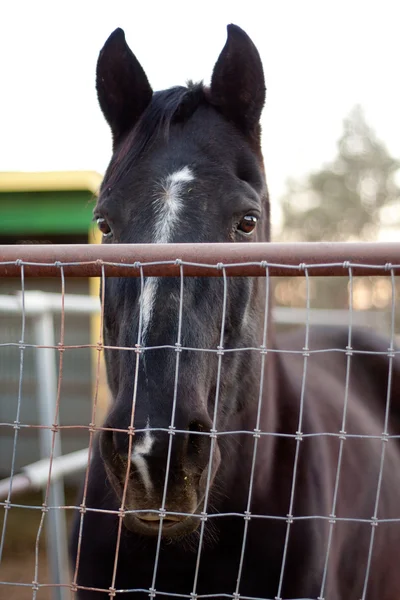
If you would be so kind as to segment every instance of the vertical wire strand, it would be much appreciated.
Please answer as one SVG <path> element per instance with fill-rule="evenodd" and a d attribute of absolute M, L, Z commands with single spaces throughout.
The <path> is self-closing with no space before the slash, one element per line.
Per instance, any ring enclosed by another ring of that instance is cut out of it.
<path fill-rule="evenodd" d="M 341 428 L 339 432 L 339 447 L 336 473 L 331 511 L 330 515 L 328 539 L 320 592 L 318 600 L 322 600 L 324 596 L 327 578 L 329 559 L 332 542 L 333 533 L 336 522 L 336 509 L 341 470 L 344 443 L 346 439 L 346 424 L 349 395 L 349 386 L 352 352 L 353 308 L 353 271 L 349 265 L 349 314 L 348 337 L 346 352 L 346 364 L 345 387 L 344 404 Z"/>
<path fill-rule="evenodd" d="M 63 362 L 65 339 L 65 279 L 63 265 L 60 266 L 61 282 L 61 323 L 60 332 L 59 355 L 59 372 L 58 377 L 56 402 L 52 430 L 52 434 L 49 461 L 49 469 L 44 497 L 42 505 L 42 512 L 35 543 L 35 562 L 32 600 L 36 600 L 39 584 L 38 580 L 39 572 L 39 548 L 41 535 L 43 528 L 46 515 L 48 511 L 48 501 L 50 490 L 52 466 L 53 466 L 54 452 L 56 440 L 56 436 L 59 432 L 57 427 L 59 418 L 59 411 L 62 379 L 63 373 Z M 53 507 L 54 510 L 61 510 L 61 507 Z"/>
<path fill-rule="evenodd" d="M 2 531 L 0 543 L 0 564 L 1 564 L 4 548 L 8 516 L 11 503 L 12 488 L 13 484 L 13 479 L 15 472 L 15 465 L 17 444 L 20 427 L 20 417 L 22 398 L 23 373 L 24 365 L 25 335 L 26 327 L 25 298 L 25 279 L 24 266 L 22 262 L 18 261 L 20 265 L 21 281 L 21 308 L 22 312 L 21 319 L 21 338 L 19 344 L 20 355 L 19 368 L 19 372 L 18 391 L 16 417 L 14 423 L 14 429 L 13 444 L 10 474 L 10 482 L 7 497 L 4 503 L 4 517 L 2 527 Z"/>
<path fill-rule="evenodd" d="M 135 362 L 134 387 L 132 397 L 132 405 L 130 419 L 130 423 L 127 432 L 128 436 L 128 453 L 124 484 L 120 507 L 119 507 L 117 536 L 111 585 L 109 589 L 109 594 L 110 598 L 114 597 L 116 593 L 115 586 L 122 531 L 122 521 L 125 515 L 125 506 L 129 476 L 130 476 L 132 448 L 134 431 L 134 422 L 137 394 L 140 357 L 142 352 L 141 340 L 142 336 L 143 318 L 143 299 L 144 281 L 143 266 L 139 265 L 140 271 L 141 293 L 139 303 L 139 318 L 137 342 L 135 346 L 136 361 Z"/>
<path fill-rule="evenodd" d="M 180 267 L 180 300 L 178 318 L 178 327 L 176 347 L 175 349 L 176 353 L 173 401 L 171 416 L 171 422 L 169 428 L 169 434 L 170 434 L 167 453 L 166 470 L 163 489 L 162 504 L 159 511 L 160 519 L 155 558 L 154 563 L 152 581 L 149 591 L 149 597 L 154 598 L 156 594 L 155 586 L 158 569 L 162 533 L 163 521 L 166 509 L 166 500 L 169 478 L 173 438 L 175 434 L 175 420 L 178 384 L 180 363 L 183 309 L 183 291 L 184 285 L 183 266 L 178 260 Z"/>
<path fill-rule="evenodd" d="M 217 436 L 217 427 L 216 429 L 219 402 L 222 366 L 222 357 L 224 353 L 224 340 L 226 316 L 227 294 L 227 282 L 226 269 L 220 263 L 219 268 L 222 268 L 223 278 L 223 300 L 220 341 L 217 349 L 218 353 L 218 359 L 216 389 L 212 427 L 210 434 L 210 456 L 209 460 L 203 509 L 201 520 L 199 541 L 196 562 L 193 586 L 191 595 L 194 600 L 197 595 L 198 578 L 203 544 L 205 525 L 207 518 L 207 512 L 211 479 L 212 468 L 212 464 Z"/>
<path fill-rule="evenodd" d="M 395 306 L 396 300 L 394 268 L 390 268 L 391 280 L 391 323 L 390 346 L 387 353 L 389 365 L 388 366 L 388 378 L 384 424 L 384 429 L 382 435 L 382 444 L 380 462 L 380 468 L 378 478 L 377 488 L 373 515 L 371 519 L 371 528 L 370 541 L 364 582 L 361 600 L 365 600 L 366 598 L 368 584 L 371 566 L 376 529 L 378 525 L 377 519 L 382 482 L 385 454 L 389 436 L 388 427 L 391 399 L 392 379 L 394 354 L 395 326 Z"/>
<path fill-rule="evenodd" d="M 309 352 L 309 337 L 310 315 L 310 299 L 309 276 L 307 267 L 304 265 L 306 284 L 306 316 L 305 345 L 303 349 L 303 369 L 299 412 L 298 425 L 296 433 L 296 445 L 289 506 L 289 511 L 287 515 L 287 525 L 279 581 L 277 594 L 275 600 L 282 600 L 281 594 L 282 594 L 283 581 L 286 564 L 287 555 L 291 526 L 293 522 L 293 509 L 297 476 L 297 472 L 300 449 L 300 443 L 303 439 L 302 429 L 307 371 Z"/>
<path fill-rule="evenodd" d="M 106 282 L 104 264 L 101 264 L 101 296 L 99 340 L 97 346 L 98 354 L 96 368 L 96 376 L 93 405 L 92 407 L 91 422 L 89 425 L 89 434 L 88 463 L 85 472 L 85 476 L 83 488 L 82 500 L 79 508 L 80 512 L 80 517 L 76 558 L 71 589 L 71 599 L 75 598 L 78 590 L 77 581 L 79 569 L 84 519 L 86 512 L 86 503 L 88 488 L 91 459 L 93 451 L 93 446 L 95 431 L 96 415 L 99 387 L 100 375 L 101 357 L 104 350 L 104 339 L 103 337 L 104 323 L 105 286 Z"/>
<path fill-rule="evenodd" d="M 259 393 L 257 409 L 256 424 L 254 431 L 254 441 L 248 495 L 246 510 L 244 516 L 244 529 L 236 586 L 234 594 L 235 598 L 239 596 L 239 590 L 242 574 L 249 525 L 251 518 L 251 514 L 250 510 L 251 506 L 256 459 L 260 434 L 260 424 L 262 405 L 264 384 L 265 366 L 268 328 L 270 287 L 269 269 L 267 265 L 266 270 L 265 299 L 263 330 L 262 344 L 260 349 L 261 359 Z"/>

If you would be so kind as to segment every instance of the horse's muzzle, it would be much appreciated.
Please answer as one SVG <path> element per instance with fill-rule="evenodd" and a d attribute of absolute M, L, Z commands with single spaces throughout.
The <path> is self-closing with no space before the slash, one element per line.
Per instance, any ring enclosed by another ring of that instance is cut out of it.
<path fill-rule="evenodd" d="M 200 525 L 205 500 L 210 495 L 213 482 L 220 463 L 220 455 L 218 444 L 214 444 L 214 450 L 210 468 L 209 461 L 200 465 L 187 459 L 174 463 L 169 472 L 166 493 L 164 503 L 165 471 L 165 455 L 162 461 L 149 462 L 149 480 L 151 480 L 151 487 L 144 485 L 144 480 L 136 465 L 128 461 L 127 455 L 123 456 L 115 450 L 112 432 L 104 431 L 100 442 L 101 453 L 108 478 L 120 503 L 124 499 L 123 523 L 128 530 L 143 535 L 156 536 L 160 534 L 167 538 L 175 538 L 184 536 L 196 530 Z"/>

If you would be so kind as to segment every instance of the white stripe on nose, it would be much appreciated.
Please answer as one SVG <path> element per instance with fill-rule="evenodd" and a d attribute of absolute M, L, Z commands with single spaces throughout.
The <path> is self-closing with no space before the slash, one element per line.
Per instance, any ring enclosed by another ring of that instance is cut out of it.
<path fill-rule="evenodd" d="M 194 180 L 194 176 L 190 168 L 186 166 L 168 176 L 161 182 L 161 190 L 157 191 L 157 195 L 153 203 L 156 213 L 156 217 L 154 226 L 153 243 L 170 243 L 174 229 L 179 222 L 181 209 L 183 205 L 182 196 L 184 185 Z M 149 329 L 155 301 L 158 285 L 158 278 L 149 277 L 146 281 L 141 295 L 142 323 L 141 345 L 146 345 L 146 338 Z"/>
<path fill-rule="evenodd" d="M 131 461 L 137 469 L 140 475 L 147 492 L 152 491 L 153 487 L 150 476 L 147 461 L 145 457 L 150 455 L 154 441 L 154 438 L 151 436 L 149 419 L 146 424 L 146 430 L 144 433 L 143 439 L 134 446 L 131 456 Z"/>
<path fill-rule="evenodd" d="M 161 195 L 158 196 L 153 203 L 156 209 L 157 217 L 154 230 L 155 234 L 154 239 L 154 243 L 167 243 L 170 241 L 172 232 L 174 227 L 179 221 L 179 216 L 183 204 L 181 195 L 185 183 L 191 182 L 194 178 L 191 170 L 187 166 L 182 169 L 173 173 L 165 178 L 161 185 L 162 190 Z"/>
<path fill-rule="evenodd" d="M 174 229 L 179 222 L 181 209 L 183 205 L 182 194 L 185 185 L 194 179 L 193 172 L 187 166 L 167 176 L 161 183 L 161 189 L 157 191 L 157 195 L 153 203 L 156 215 L 152 243 L 166 243 L 170 242 Z M 153 489 L 146 458 L 150 454 L 154 440 L 150 433 L 149 419 L 146 425 L 147 429 L 142 440 L 134 446 L 131 457 L 132 462 L 138 471 L 148 493 Z M 142 330 L 140 343 L 145 347 L 147 334 L 149 330 L 158 286 L 158 278 L 150 277 L 146 279 L 140 299 L 140 303 L 142 314 Z"/>

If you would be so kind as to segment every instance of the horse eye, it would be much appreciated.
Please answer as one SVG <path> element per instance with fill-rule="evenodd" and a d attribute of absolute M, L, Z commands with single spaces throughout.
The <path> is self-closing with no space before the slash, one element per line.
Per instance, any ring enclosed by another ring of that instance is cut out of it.
<path fill-rule="evenodd" d="M 250 235 L 255 229 L 257 224 L 258 218 L 253 215 L 245 215 L 240 221 L 237 226 L 238 230 L 248 235 Z"/>
<path fill-rule="evenodd" d="M 99 216 L 96 220 L 99 229 L 102 233 L 104 238 L 108 238 L 112 235 L 112 231 L 109 225 L 105 219 Z"/>

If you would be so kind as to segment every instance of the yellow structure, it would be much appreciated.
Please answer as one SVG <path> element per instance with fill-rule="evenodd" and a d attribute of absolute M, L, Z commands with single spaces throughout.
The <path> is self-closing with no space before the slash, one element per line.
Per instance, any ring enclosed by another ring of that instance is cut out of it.
<path fill-rule="evenodd" d="M 98 244 L 101 240 L 101 236 L 92 220 L 93 206 L 103 177 L 95 171 L 60 171 L 58 172 L 0 172 L 0 243 L 18 243 L 22 240 L 50 240 L 55 243 L 74 243 L 78 241 Z M 104 360 L 101 355 L 98 391 L 96 386 L 99 350 L 93 350 L 93 398 L 97 393 L 96 425 L 100 424 L 106 413 L 109 395 L 106 380 Z M 91 321 L 91 343 L 96 346 L 100 339 L 100 317 L 96 314 Z M 99 296 L 99 279 L 92 278 L 89 282 L 90 295 Z"/>

